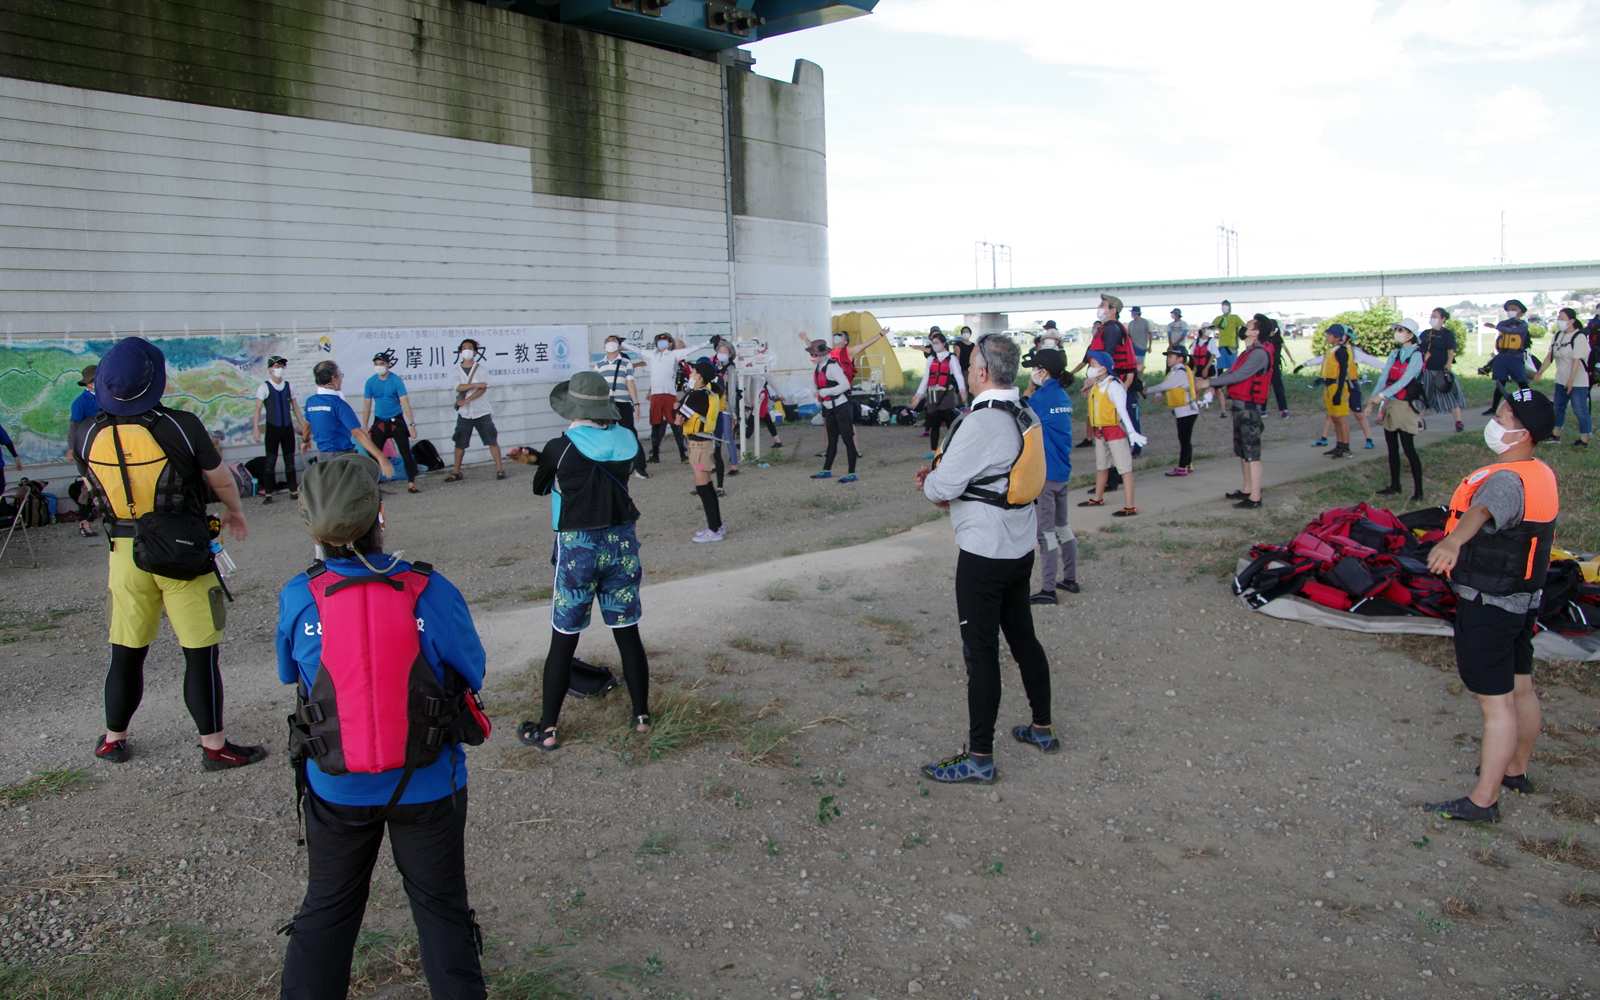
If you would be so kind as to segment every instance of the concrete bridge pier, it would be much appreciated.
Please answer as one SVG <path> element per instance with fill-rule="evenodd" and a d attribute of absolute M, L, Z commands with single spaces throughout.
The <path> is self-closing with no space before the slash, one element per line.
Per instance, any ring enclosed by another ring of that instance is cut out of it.
<path fill-rule="evenodd" d="M 1009 316 L 1005 313 L 970 313 L 964 315 L 963 325 L 971 327 L 974 339 L 989 333 L 1002 333 L 1009 327 Z"/>

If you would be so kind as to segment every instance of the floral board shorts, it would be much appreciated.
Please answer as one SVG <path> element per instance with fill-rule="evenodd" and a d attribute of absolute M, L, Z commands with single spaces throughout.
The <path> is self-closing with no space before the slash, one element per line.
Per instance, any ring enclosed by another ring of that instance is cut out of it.
<path fill-rule="evenodd" d="M 635 526 L 630 523 L 603 529 L 557 532 L 553 560 L 555 571 L 552 599 L 552 625 L 555 630 L 567 634 L 577 634 L 590 624 L 592 603 L 598 598 L 603 621 L 608 628 L 622 628 L 637 624 L 641 618 L 640 587 L 642 572 Z"/>

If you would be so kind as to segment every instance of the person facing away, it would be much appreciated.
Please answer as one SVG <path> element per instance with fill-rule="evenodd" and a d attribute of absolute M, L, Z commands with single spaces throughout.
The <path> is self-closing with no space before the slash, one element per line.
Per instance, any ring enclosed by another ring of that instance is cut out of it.
<path fill-rule="evenodd" d="M 432 995 L 440 1000 L 483 1000 L 487 993 L 480 965 L 481 934 L 469 902 L 465 866 L 468 772 L 462 742 L 482 742 L 489 730 L 473 694 L 482 687 L 486 658 L 464 597 L 452 583 L 428 564 L 384 553 L 385 526 L 377 466 L 368 456 L 349 453 L 308 468 L 297 507 L 320 558 L 309 570 L 290 579 L 280 591 L 275 645 L 279 680 L 297 689 L 290 742 L 296 765 L 297 807 L 303 807 L 308 872 L 306 893 L 289 933 L 279 993 L 286 1000 L 341 1000 L 348 995 L 352 957 L 362 925 L 374 864 L 387 832 L 417 930 L 422 968 Z M 376 692 L 373 698 L 338 698 L 340 688 Z"/>
<path fill-rule="evenodd" d="M 1497 460 L 1465 477 L 1450 501 L 1445 536 L 1428 552 L 1428 566 L 1434 573 L 1448 576 L 1457 597 L 1454 642 L 1458 673 L 1464 686 L 1476 696 L 1484 722 L 1477 781 L 1467 796 L 1425 805 L 1426 810 L 1447 818 L 1475 822 L 1498 822 L 1501 790 L 1530 794 L 1536 789 L 1527 772 L 1543 720 L 1539 700 L 1532 683 L 1533 641 L 1560 505 L 1556 474 L 1533 454 L 1538 443 L 1549 440 L 1554 428 L 1554 405 L 1536 390 L 1514 389 L 1484 429 L 1484 441 Z"/>
<path fill-rule="evenodd" d="M 88 466 L 110 542 L 108 565 L 110 663 L 104 687 L 106 727 L 94 750 L 100 761 L 122 764 L 132 757 L 127 732 L 144 694 L 144 667 L 164 612 L 181 649 L 185 664 L 184 700 L 200 734 L 202 769 L 214 771 L 249 765 L 267 757 L 265 746 L 239 746 L 226 739 L 223 723 L 223 687 L 218 660 L 226 618 L 225 593 L 205 538 L 207 487 L 225 507 L 220 523 L 233 538 L 243 541 L 248 535 L 237 485 L 198 416 L 159 404 L 166 387 L 165 357 L 155 345 L 137 336 L 120 340 L 100 361 L 96 375 L 101 411 L 84 430 L 79 449 Z M 139 465 L 137 478 L 128 470 L 131 462 Z"/>
<path fill-rule="evenodd" d="M 1030 604 L 1056 605 L 1056 589 L 1077 593 L 1081 590 L 1076 579 L 1077 543 L 1069 521 L 1070 502 L 1067 486 L 1071 476 L 1073 443 L 1072 430 L 1073 407 L 1069 390 L 1073 378 L 1066 371 L 1066 355 L 1058 349 L 1045 348 L 1032 351 L 1032 372 L 1025 394 L 1027 405 L 1037 416 L 1041 425 L 1046 463 L 1046 481 L 1035 503 L 1041 582 L 1040 590 L 1030 596 Z"/>
<path fill-rule="evenodd" d="M 591 623 L 592 606 L 598 601 L 603 621 L 617 646 L 632 705 L 632 717 L 636 732 L 650 731 L 648 662 L 640 634 L 642 569 L 635 523 L 641 515 L 628 490 L 629 475 L 641 448 L 634 432 L 620 423 L 618 410 L 602 374 L 582 371 L 550 392 L 551 409 L 571 422 L 565 432 L 548 443 L 541 455 L 533 486 L 534 494 L 551 496 L 551 520 L 556 534 L 553 560 L 556 570 L 551 609 L 551 637 L 543 674 L 542 714 L 538 722 L 524 721 L 517 732 L 523 743 L 548 752 L 561 746 L 556 732 L 560 711 L 571 683 L 573 659 L 582 633 Z"/>
<path fill-rule="evenodd" d="M 1036 636 L 1029 601 L 1034 548 L 1038 533 L 1036 510 L 1032 503 L 1013 509 L 969 492 L 982 480 L 982 489 L 1003 498 L 1023 444 L 1015 413 L 1022 405 L 1014 384 L 1020 359 L 1017 345 L 1001 333 L 980 337 L 973 355 L 974 406 L 951 430 L 950 439 L 935 468 L 920 467 L 914 479 L 931 503 L 949 509 L 958 549 L 955 592 L 963 653 L 968 674 L 969 743 L 966 749 L 949 759 L 922 767 L 923 776 L 942 783 L 991 783 L 996 775 L 993 742 L 1000 701 L 999 638 L 1002 631 L 1019 669 L 1031 711 L 1032 721 L 1012 728 L 1013 738 L 1051 754 L 1061 747 L 1051 724 L 1049 664 Z"/>

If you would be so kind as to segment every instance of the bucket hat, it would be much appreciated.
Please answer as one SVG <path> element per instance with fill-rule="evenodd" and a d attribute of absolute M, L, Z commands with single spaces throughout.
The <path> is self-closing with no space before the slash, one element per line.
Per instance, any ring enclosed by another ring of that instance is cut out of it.
<path fill-rule="evenodd" d="M 96 371 L 97 401 L 102 409 L 116 416 L 133 416 L 146 412 L 158 404 L 165 390 L 166 376 L 164 355 L 155 345 L 140 337 L 128 337 L 119 341 L 101 358 Z"/>
<path fill-rule="evenodd" d="M 570 380 L 560 383 L 552 389 L 549 398 L 550 405 L 557 414 L 568 419 L 585 419 L 601 421 L 618 421 L 622 418 L 620 412 L 611 400 L 605 379 L 597 372 L 583 371 L 575 374 Z"/>

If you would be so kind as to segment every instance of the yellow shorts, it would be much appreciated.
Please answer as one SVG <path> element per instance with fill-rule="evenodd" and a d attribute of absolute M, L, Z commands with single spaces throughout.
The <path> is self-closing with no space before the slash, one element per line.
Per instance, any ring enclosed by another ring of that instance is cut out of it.
<path fill-rule="evenodd" d="M 111 644 L 138 648 L 150 645 L 156 638 L 163 607 L 180 646 L 187 648 L 203 648 L 220 643 L 226 619 L 225 599 L 219 581 L 214 573 L 187 581 L 155 576 L 135 567 L 132 556 L 132 538 L 115 538 L 109 555 L 108 594 Z"/>
<path fill-rule="evenodd" d="M 1340 386 L 1336 384 L 1324 387 L 1324 403 L 1328 415 L 1336 417 L 1350 415 L 1350 390 L 1348 385 L 1343 386 L 1343 390 L 1340 394 L 1340 400 L 1337 404 L 1333 401 L 1335 392 L 1340 390 Z"/>

